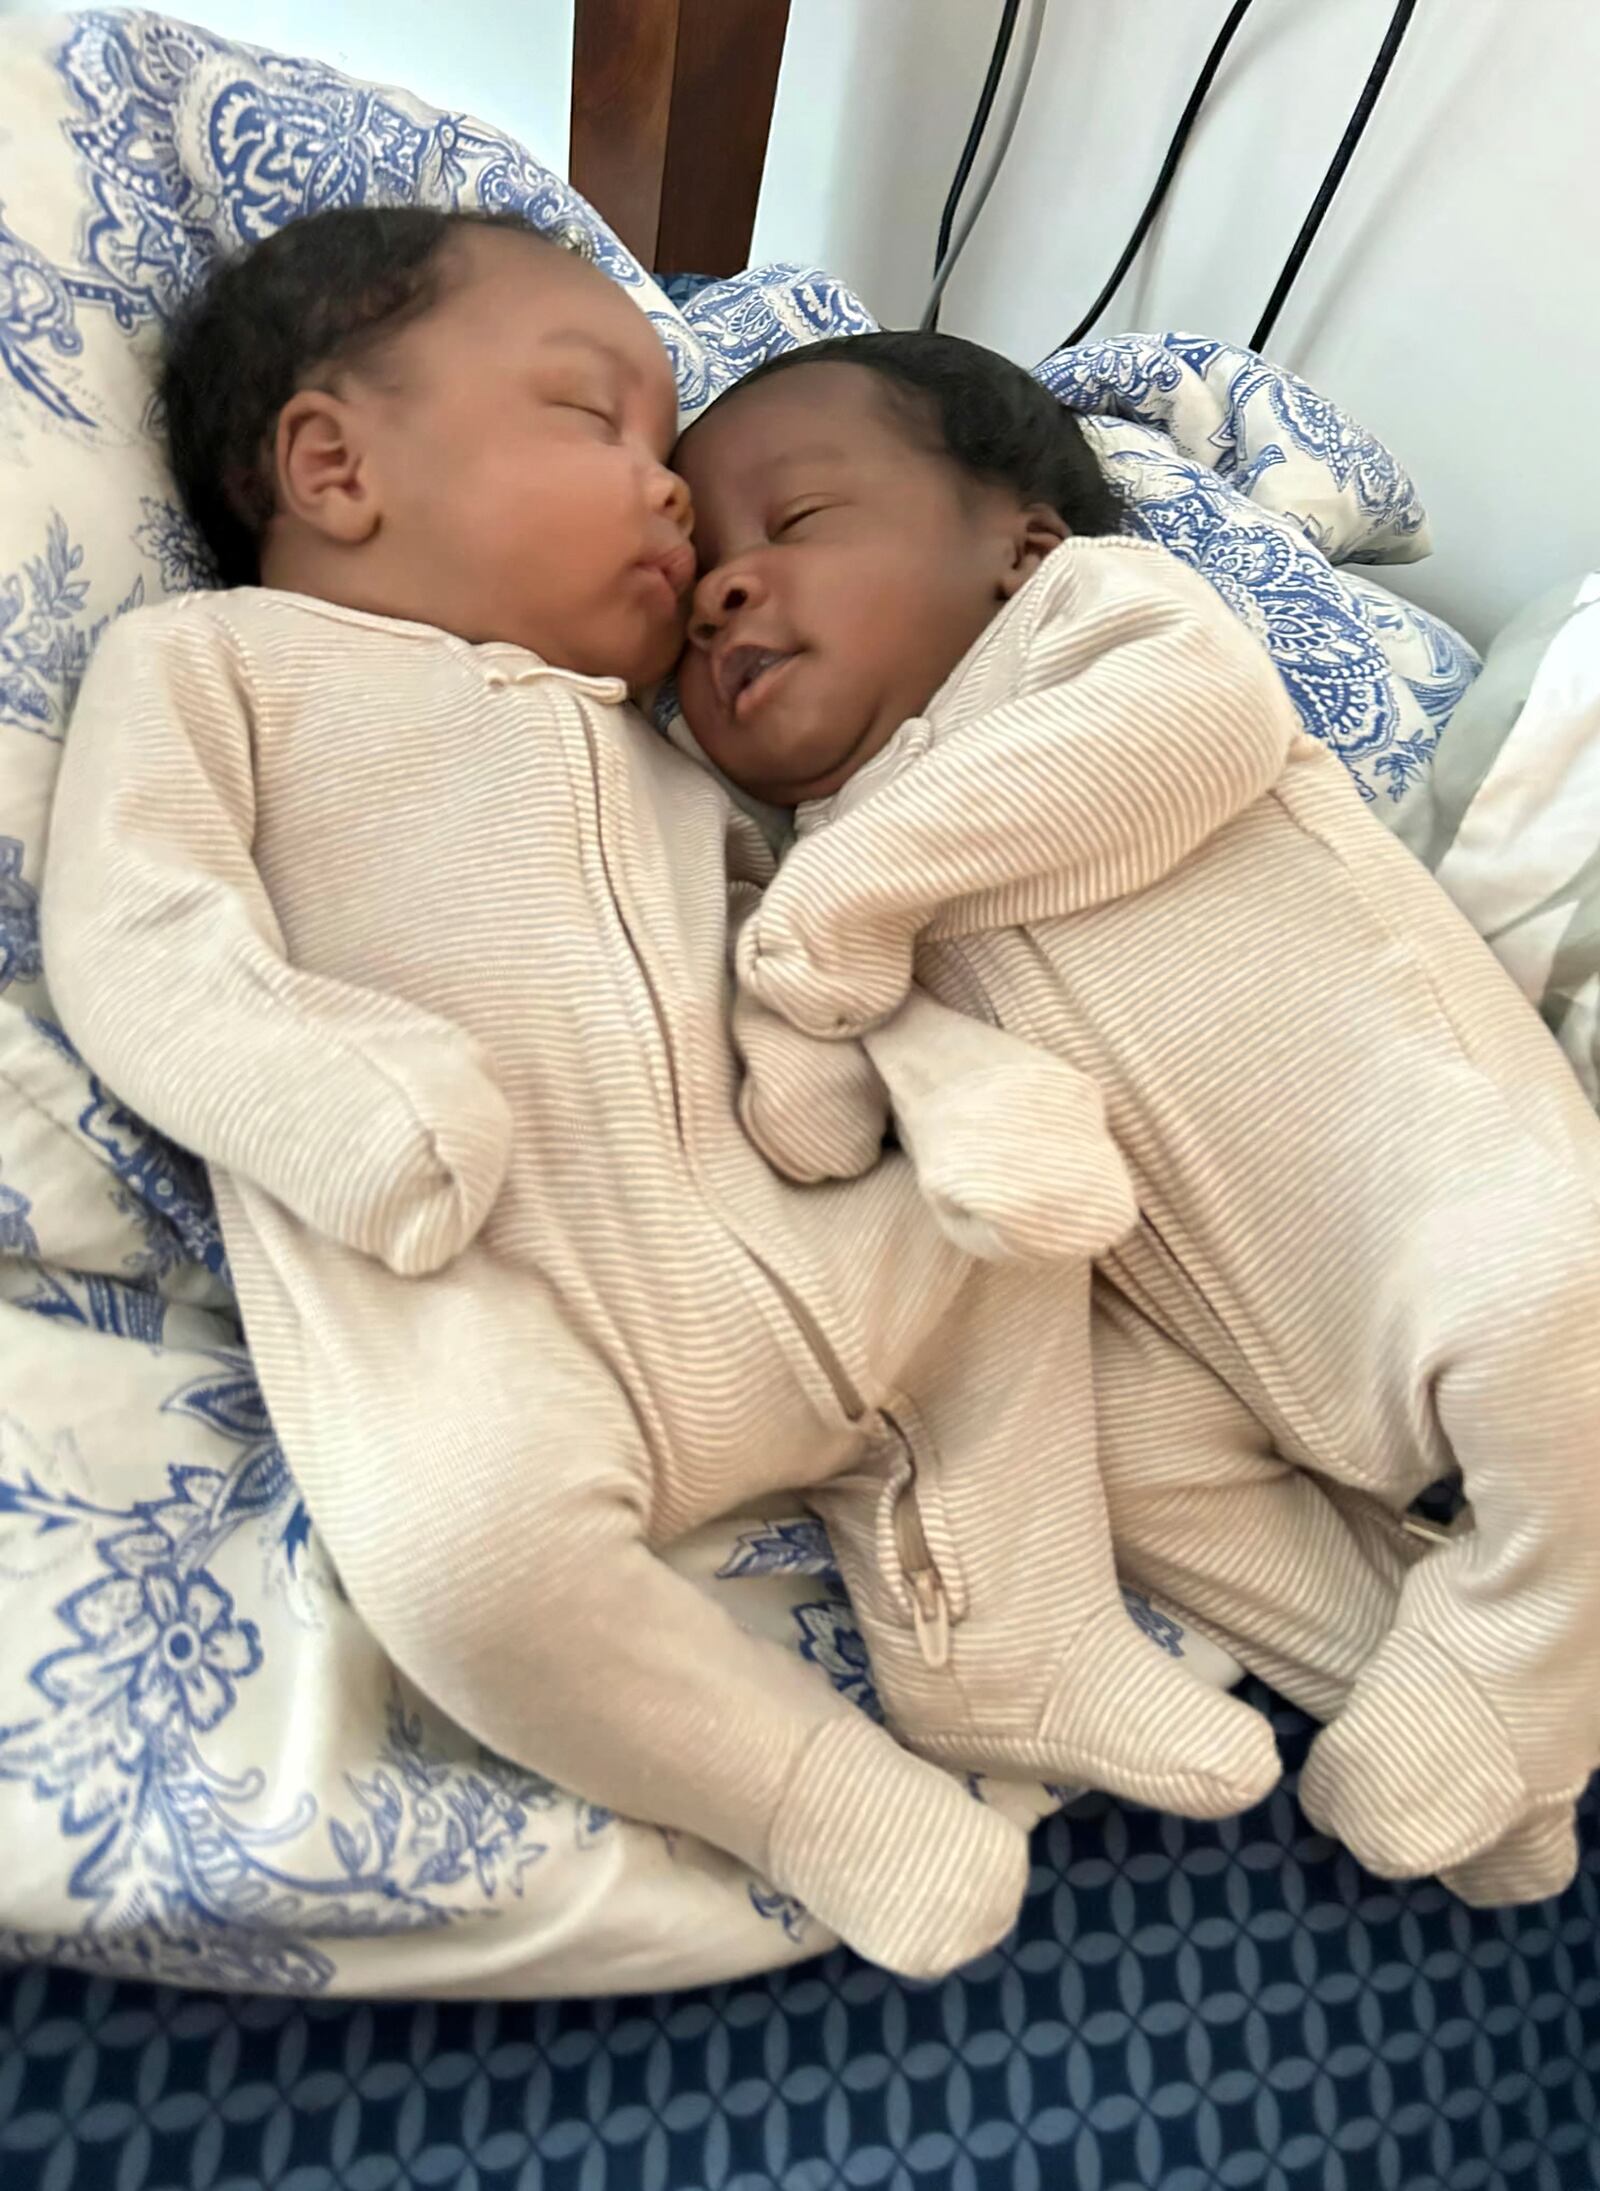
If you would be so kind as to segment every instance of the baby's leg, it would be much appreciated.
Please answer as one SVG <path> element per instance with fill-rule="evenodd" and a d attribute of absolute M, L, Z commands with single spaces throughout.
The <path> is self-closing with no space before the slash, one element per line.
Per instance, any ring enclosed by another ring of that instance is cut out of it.
<path fill-rule="evenodd" d="M 1334 1721 L 1394 1621 L 1405 1575 L 1425 1555 L 1422 1541 L 1399 1534 L 1394 1515 L 1370 1497 L 1324 1482 L 1277 1459 L 1264 1429 L 1210 1370 L 1158 1330 L 1120 1296 L 1103 1286 L 1097 1298 L 1095 1336 L 1102 1462 L 1119 1565 L 1130 1579 L 1168 1599 L 1261 1677 L 1319 1720 Z M 1567 1884 L 1576 1862 L 1574 1806 L 1565 1798 L 1529 1814 L 1483 1854 L 1443 1872 L 1445 1883 L 1469 1902 L 1485 1905 L 1542 1898 Z"/>
<path fill-rule="evenodd" d="M 1279 1761 L 1266 1720 L 1155 1647 L 1128 1619 L 1114 1567 L 1095 1446 L 1086 1269 L 992 1265 L 974 1272 L 957 1308 L 904 1378 L 918 1396 L 896 1410 L 897 1429 L 849 1476 L 811 1493 L 833 1536 L 891 1721 L 918 1750 L 968 1769 L 1091 1785 L 1192 1816 L 1226 1815 L 1259 1800 L 1278 1779 Z"/>
<path fill-rule="evenodd" d="M 1025 1834 L 939 1769 L 909 1754 L 794 1656 L 745 1632 L 726 1609 L 657 1558 L 648 1539 L 652 1508 L 665 1501 L 635 1411 L 614 1376 L 534 1279 L 473 1294 L 485 1260 L 470 1257 L 440 1280 L 395 1298 L 397 1327 L 409 1301 L 417 1311 L 417 1358 L 409 1369 L 399 1348 L 375 1368 L 371 1343 L 347 1347 L 326 1292 L 310 1344 L 320 1391 L 299 1375 L 281 1378 L 288 1450 L 307 1454 L 306 1492 L 354 1603 L 405 1674 L 482 1741 L 609 1808 L 702 1836 L 742 1858 L 869 1957 L 905 1974 L 935 1977 L 989 1949 L 1014 1923 L 1028 1873 Z M 759 1449 L 760 1398 L 752 1399 L 753 1445 Z"/>
<path fill-rule="evenodd" d="M 1407 1559 L 1400 1543 L 1376 1512 L 1277 1457 L 1268 1432 L 1215 1373 L 1157 1327 L 1105 1281 L 1098 1281 L 1094 1301 L 1094 1357 L 1101 1463 L 1118 1563 L 1129 1581 L 1169 1599 L 1267 1682 L 1320 1720 L 1330 1717 L 1390 1628 Z"/>
<path fill-rule="evenodd" d="M 1413 1373 L 1458 1461 L 1476 1525 L 1435 1550 L 1407 1576 L 1394 1628 L 1362 1672 L 1344 1712 L 1315 1744 L 1301 1786 L 1308 1813 L 1380 1874 L 1407 1876 L 1466 1863 L 1519 1827 L 1546 1852 L 1527 1872 L 1540 1892 L 1554 1892 L 1570 1878 L 1572 1845 L 1556 1860 L 1567 1810 L 1600 1757 L 1600 1217 L 1580 1182 L 1533 1152 L 1503 1189 L 1453 1209 L 1416 1273 L 1416 1309 L 1395 1343 L 1416 1349 Z"/>

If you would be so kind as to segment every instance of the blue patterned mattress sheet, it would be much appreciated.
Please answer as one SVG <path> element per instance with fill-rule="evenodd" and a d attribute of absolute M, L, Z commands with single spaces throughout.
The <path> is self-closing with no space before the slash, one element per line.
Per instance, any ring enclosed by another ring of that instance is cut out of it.
<path fill-rule="evenodd" d="M 798 1961 L 829 1945 L 806 1914 L 717 1851 L 616 1818 L 482 1749 L 407 1689 L 343 1597 L 250 1374 L 203 1170 L 155 1136 L 86 1070 L 54 1023 L 36 916 L 51 786 L 74 691 L 98 632 L 121 610 L 205 582 L 204 556 L 174 505 L 150 419 L 151 362 L 163 317 L 217 256 L 319 205 L 400 200 L 513 209 L 589 252 L 648 312 L 675 362 L 686 418 L 757 360 L 798 342 L 871 324 L 861 304 L 825 275 L 778 267 L 707 285 L 676 309 L 571 188 L 496 130 L 303 60 L 249 50 L 154 14 L 96 11 L 6 23 L 0 35 L 0 1099 L 0 1847 L 0 1951 L 15 1960 L 260 1993 L 582 1995 L 689 1985 Z M 1476 662 L 1457 636 L 1356 568 L 1424 553 L 1425 517 L 1412 482 L 1381 444 L 1295 378 L 1228 344 L 1166 334 L 1121 337 L 1057 354 L 1039 372 L 1090 424 L 1135 524 L 1195 565 L 1267 643 L 1310 729 L 1334 747 L 1380 813 L 1423 768 Z M 795 1507 L 735 1517 L 674 1550 L 685 1570 L 871 1710 L 871 1675 L 820 1529 Z M 1234 1671 L 1166 1609 L 1134 1605 L 1155 1640 L 1227 1680 Z M 1045 1790 L 988 1789 L 1031 1820 L 1052 1805 Z"/>
<path fill-rule="evenodd" d="M 1386 1887 L 1306 1829 L 1291 1792 L 1310 1726 L 1284 1706 L 1273 1713 L 1291 1778 L 1260 1810 L 1217 1826 L 1193 1825 L 1087 1798 L 1045 1827 L 1015 1940 L 938 1987 L 909 1987 L 837 1950 L 805 1966 L 704 1989 L 620 2001 L 364 2003 L 206 1997 L 37 1966 L 0 1981 L 0 2180 L 8 2191 L 267 2191 L 379 2191 L 424 2184 L 473 2191 L 1066 2191 L 1595 2191 L 1600 2174 L 1600 1820 L 1587 1800 L 1583 1874 L 1560 1902 L 1514 1913 L 1472 1913 L 1434 1884 Z"/>

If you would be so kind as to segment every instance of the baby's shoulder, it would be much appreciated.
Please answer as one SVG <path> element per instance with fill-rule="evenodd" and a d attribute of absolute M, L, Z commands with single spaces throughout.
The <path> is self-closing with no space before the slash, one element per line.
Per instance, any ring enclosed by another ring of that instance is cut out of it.
<path fill-rule="evenodd" d="M 1032 638 L 1063 622 L 1077 622 L 1091 614 L 1121 611 L 1134 614 L 1173 609 L 1210 621 L 1222 607 L 1212 587 L 1166 547 L 1129 532 L 1103 536 L 1071 536 L 1045 557 L 1038 571 L 1017 597 L 1017 607 L 1030 612 L 1020 619 Z"/>
<path fill-rule="evenodd" d="M 1066 540 L 1050 554 L 1014 604 L 1031 612 L 1020 621 L 1012 656 L 1016 689 L 1024 695 L 1076 680 L 1089 667 L 1116 658 L 1116 677 L 1148 682 L 1153 689 L 1172 680 L 1191 692 L 1214 682 L 1231 692 L 1254 690 L 1283 699 L 1282 688 L 1262 640 L 1201 573 L 1162 546 L 1126 535 Z"/>
<path fill-rule="evenodd" d="M 189 659 L 204 655 L 237 656 L 254 619 L 249 604 L 271 598 L 258 589 L 196 590 L 127 609 L 101 635 L 100 651 L 144 655 L 165 655 Z"/>
<path fill-rule="evenodd" d="M 217 596 L 195 593 L 125 608 L 96 633 L 79 706 L 91 697 L 122 692 L 133 694 L 170 687 L 192 669 L 201 669 L 231 653 L 227 636 L 206 607 Z"/>
<path fill-rule="evenodd" d="M 259 725 L 263 717 L 298 712 L 313 670 L 276 615 L 273 597 L 261 588 L 191 592 L 125 610 L 98 636 L 78 707 L 130 704 L 178 714 L 186 721 L 207 723 L 219 737 L 228 723 Z"/>

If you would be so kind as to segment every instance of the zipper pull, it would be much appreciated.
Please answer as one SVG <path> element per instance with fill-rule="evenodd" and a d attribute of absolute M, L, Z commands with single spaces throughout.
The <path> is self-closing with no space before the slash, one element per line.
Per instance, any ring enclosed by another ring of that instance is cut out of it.
<path fill-rule="evenodd" d="M 942 1670 L 948 1665 L 950 1656 L 950 1612 L 949 1601 L 937 1570 L 930 1566 L 908 1571 L 906 1578 L 912 1597 L 913 1622 L 918 1644 L 926 1664 L 934 1670 Z"/>
<path fill-rule="evenodd" d="M 1408 1512 L 1399 1517 L 1400 1532 L 1428 1543 L 1437 1543 L 1450 1540 L 1455 1534 L 1453 1528 L 1422 1515 Z"/>

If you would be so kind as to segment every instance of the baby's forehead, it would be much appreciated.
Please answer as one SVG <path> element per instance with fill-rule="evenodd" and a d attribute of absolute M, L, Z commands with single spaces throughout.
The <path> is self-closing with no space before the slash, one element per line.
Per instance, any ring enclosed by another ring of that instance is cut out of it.
<path fill-rule="evenodd" d="M 539 341 L 591 346 L 658 375 L 673 377 L 672 362 L 658 331 L 633 297 L 600 269 L 552 239 L 535 235 L 529 238 L 486 231 L 469 235 L 464 244 L 468 279 L 463 286 L 479 315 L 495 325 L 507 346 L 524 341 L 530 331 Z"/>
<path fill-rule="evenodd" d="M 686 476 L 710 491 L 742 477 L 768 479 L 785 471 L 851 462 L 895 434 L 895 421 L 871 370 L 831 359 L 799 364 L 734 387 L 687 429 L 678 446 L 677 463 Z"/>

